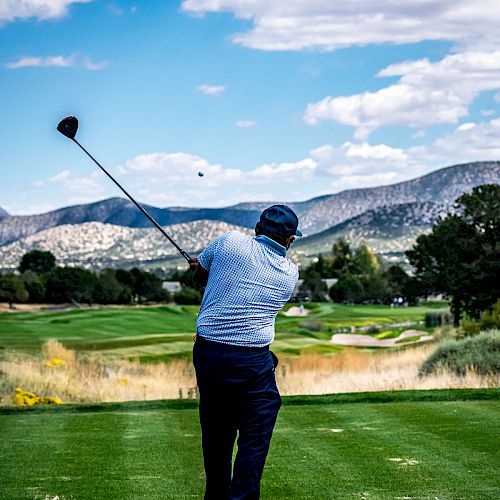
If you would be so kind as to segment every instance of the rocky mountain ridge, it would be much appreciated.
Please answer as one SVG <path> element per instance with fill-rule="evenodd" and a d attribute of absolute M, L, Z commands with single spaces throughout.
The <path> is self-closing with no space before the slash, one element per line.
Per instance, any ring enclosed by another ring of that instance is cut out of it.
<path fill-rule="evenodd" d="M 58 265 L 82 267 L 97 270 L 108 267 L 132 267 L 136 265 L 154 267 L 172 267 L 186 263 L 170 242 L 155 228 L 132 228 L 98 222 L 87 222 L 79 224 L 67 224 L 44 230 L 0 248 L 0 270 L 16 270 L 23 254 L 31 250 L 37 249 L 52 252 L 56 258 Z M 167 232 L 189 255 L 194 256 L 219 234 L 234 229 L 249 233 L 254 232 L 249 229 L 221 222 L 203 220 L 167 226 Z"/>
<path fill-rule="evenodd" d="M 444 168 L 415 179 L 391 185 L 343 191 L 336 194 L 323 196 L 302 202 L 289 203 L 297 213 L 300 219 L 300 227 L 307 236 L 327 229 L 377 207 L 398 205 L 417 202 L 436 202 L 450 209 L 456 197 L 480 184 L 500 182 L 500 161 L 468 163 Z M 49 228 L 67 224 L 75 224 L 93 221 L 107 223 L 127 227 L 149 227 L 150 223 L 130 201 L 119 198 L 113 198 L 95 203 L 64 208 L 43 214 L 26 216 L 7 216 L 0 220 L 0 246 Z M 201 220 L 218 221 L 249 228 L 253 228 L 261 210 L 274 202 L 251 202 L 223 208 L 159 208 L 146 205 L 146 209 L 162 226 Z"/>
<path fill-rule="evenodd" d="M 16 269 L 23 254 L 33 249 L 48 250 L 55 255 L 59 265 L 79 266 L 96 270 L 106 267 L 130 267 L 134 266 L 171 268 L 186 264 L 172 246 L 155 228 L 133 228 L 96 222 L 88 222 L 80 224 L 70 224 L 48 229 L 22 239 L 0 248 L 0 269 L 7 270 Z M 297 239 L 288 254 L 297 263 L 306 263 L 319 254 L 329 254 L 336 238 L 343 237 L 355 248 L 363 241 L 377 254 L 399 261 L 403 260 L 405 250 L 409 249 L 420 234 L 428 232 L 434 223 L 448 212 L 447 205 L 429 202 L 418 202 L 392 206 L 378 207 L 312 236 Z M 196 255 L 209 241 L 226 231 L 234 229 L 253 235 L 252 229 L 220 222 L 204 220 L 168 226 L 165 230 L 191 255 Z"/>

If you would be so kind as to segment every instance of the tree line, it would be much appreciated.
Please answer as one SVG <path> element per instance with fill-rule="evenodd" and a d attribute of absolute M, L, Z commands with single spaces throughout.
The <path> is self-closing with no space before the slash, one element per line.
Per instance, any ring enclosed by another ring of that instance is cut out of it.
<path fill-rule="evenodd" d="M 21 259 L 19 266 L 19 274 L 11 273 L 0 274 L 0 301 L 11 304 L 20 302 L 41 303 L 69 303 L 126 304 L 152 302 L 169 302 L 173 300 L 181 304 L 201 304 L 201 294 L 198 290 L 184 288 L 173 295 L 162 287 L 163 280 L 154 273 L 134 268 L 130 270 L 120 269 L 105 269 L 97 273 L 78 267 L 59 267 L 53 254 L 47 251 L 34 250 L 25 254 Z"/>

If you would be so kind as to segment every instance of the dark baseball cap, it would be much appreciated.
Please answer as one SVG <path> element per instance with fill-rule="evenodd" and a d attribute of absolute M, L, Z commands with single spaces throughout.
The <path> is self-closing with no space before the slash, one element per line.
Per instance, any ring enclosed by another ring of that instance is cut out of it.
<path fill-rule="evenodd" d="M 298 228 L 298 218 L 294 211 L 289 207 L 285 205 L 274 205 L 269 207 L 263 211 L 260 217 L 259 226 L 263 229 L 272 233 L 287 237 L 291 235 L 302 236 L 302 232 Z"/>

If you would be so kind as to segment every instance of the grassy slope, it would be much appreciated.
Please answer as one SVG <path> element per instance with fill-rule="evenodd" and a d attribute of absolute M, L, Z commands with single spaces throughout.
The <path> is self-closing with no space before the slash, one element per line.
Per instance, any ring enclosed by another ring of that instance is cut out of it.
<path fill-rule="evenodd" d="M 500 429 L 499 390 L 466 391 L 424 391 L 420 393 L 379 393 L 378 398 L 386 403 L 363 402 L 363 395 L 353 395 L 287 398 L 280 414 L 264 476 L 262 498 L 273 499 L 389 498 L 496 499 L 500 495 L 498 436 Z M 0 410 L 0 499 L 32 499 L 58 496 L 65 499 L 201 498 L 203 487 L 203 472 L 197 411 L 193 401 L 83 406 L 30 411 Z M 413 402 L 416 396 L 429 401 Z"/>
<path fill-rule="evenodd" d="M 21 350 L 27 352 L 38 352 L 44 341 L 54 337 L 68 347 L 80 350 L 94 350 L 121 357 L 141 357 L 145 359 L 159 359 L 163 356 L 190 355 L 195 330 L 197 307 L 166 306 L 155 308 L 106 308 L 60 312 L 40 313 L 0 313 L 0 348 Z M 359 326 L 368 324 L 423 320 L 425 312 L 429 307 L 393 308 L 385 306 L 352 306 L 327 304 L 313 305 L 308 317 L 287 317 L 281 314 L 277 317 L 275 350 L 279 352 L 296 352 L 306 350 L 337 350 L 338 348 L 329 344 L 330 334 L 327 329 L 346 325 Z M 324 331 L 314 332 L 304 327 L 306 321 L 321 323 Z"/>

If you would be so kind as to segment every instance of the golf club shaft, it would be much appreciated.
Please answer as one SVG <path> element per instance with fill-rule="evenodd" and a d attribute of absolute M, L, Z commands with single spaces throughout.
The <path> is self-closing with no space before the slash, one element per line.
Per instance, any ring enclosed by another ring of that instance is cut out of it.
<path fill-rule="evenodd" d="M 185 259 L 189 262 L 192 260 L 190 256 L 171 238 L 154 218 L 132 197 L 111 175 L 76 139 L 72 138 L 72 139 L 95 163 L 121 190 L 137 207 L 151 222 L 175 247 Z"/>

